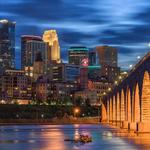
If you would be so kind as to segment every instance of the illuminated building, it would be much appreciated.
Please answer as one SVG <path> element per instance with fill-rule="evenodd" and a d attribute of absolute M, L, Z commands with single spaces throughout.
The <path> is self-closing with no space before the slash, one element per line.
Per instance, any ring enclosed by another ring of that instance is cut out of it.
<path fill-rule="evenodd" d="M 118 67 L 106 66 L 102 66 L 101 70 L 100 71 L 101 76 L 102 76 L 106 77 L 108 82 L 112 82 L 113 83 L 118 77 L 120 73 L 120 68 Z"/>
<path fill-rule="evenodd" d="M 108 82 L 112 82 L 113 83 L 118 76 L 120 72 L 120 68 L 119 68 L 117 63 L 118 61 L 118 56 L 117 58 L 118 53 L 117 49 L 109 46 L 97 46 L 96 49 L 95 49 L 99 59 L 99 63 L 101 66 L 100 73 L 101 77 L 106 77 Z"/>
<path fill-rule="evenodd" d="M 25 35 L 21 36 L 21 68 L 24 69 L 24 67 L 27 65 L 26 62 L 27 57 L 26 59 L 26 55 L 28 52 L 27 51 L 29 50 L 26 49 L 26 45 L 28 41 L 41 41 L 42 43 L 42 38 L 40 36 L 28 35 Z"/>
<path fill-rule="evenodd" d="M 33 75 L 34 81 L 36 81 L 38 77 L 43 75 L 44 73 L 44 62 L 43 62 L 41 53 L 40 52 L 36 54 L 36 60 L 34 61 L 33 68 Z"/>
<path fill-rule="evenodd" d="M 92 80 L 90 81 L 96 81 L 94 80 L 100 79 L 101 75 L 100 73 L 101 69 L 101 66 L 97 65 L 95 66 L 88 66 L 88 79 Z"/>
<path fill-rule="evenodd" d="M 72 82 L 62 82 L 50 81 L 49 77 L 46 75 L 42 75 L 44 76 L 40 76 L 37 80 L 36 85 L 36 100 L 45 101 L 47 100 L 53 102 L 50 104 L 54 105 L 59 99 L 60 103 L 62 99 L 63 100 L 66 97 L 71 97 L 72 99 L 71 95 L 73 92 L 77 90 L 77 86 L 76 83 Z"/>
<path fill-rule="evenodd" d="M 25 70 L 25 75 L 30 77 L 33 78 L 33 66 L 26 66 L 24 70 Z"/>
<path fill-rule="evenodd" d="M 36 59 L 37 54 L 40 53 L 45 66 L 44 65 L 45 69 L 46 71 L 47 65 L 48 64 L 50 60 L 49 61 L 49 56 L 47 52 L 48 52 L 49 48 L 48 50 L 48 45 L 45 43 L 41 41 L 36 41 L 30 40 L 32 41 L 28 41 L 26 44 L 26 52 L 25 56 L 26 56 L 25 66 L 33 66 L 34 63 Z"/>
<path fill-rule="evenodd" d="M 40 102 L 45 101 L 46 101 L 49 94 L 48 87 L 49 89 L 49 81 L 47 77 L 48 76 L 43 76 L 45 75 L 41 76 L 37 79 L 37 80 L 35 84 L 36 84 L 35 87 L 35 96 L 36 94 L 35 100 L 42 101 Z"/>
<path fill-rule="evenodd" d="M 80 86 L 80 89 L 83 90 L 87 89 L 88 85 L 88 67 L 89 63 L 88 58 L 84 58 L 81 60 L 80 67 L 80 76 L 78 81 Z"/>
<path fill-rule="evenodd" d="M 90 105 L 96 105 L 99 98 L 97 96 L 96 90 L 91 90 L 87 89 L 83 91 L 78 91 L 74 93 L 74 99 L 78 99 L 79 97 L 82 98 L 83 102 L 82 103 L 84 104 L 88 98 Z"/>
<path fill-rule="evenodd" d="M 69 63 L 70 64 L 76 65 L 80 66 L 80 75 L 78 79 L 79 87 L 81 89 L 85 89 L 87 88 L 88 74 L 88 68 L 87 68 L 89 63 L 88 56 L 89 49 L 85 47 L 70 47 L 68 51 Z"/>
<path fill-rule="evenodd" d="M 107 46 L 97 46 L 96 49 L 97 54 L 98 54 L 99 59 L 99 63 L 102 67 L 103 65 L 108 66 L 117 67 L 118 58 L 117 57 L 117 49 L 113 47 Z"/>
<path fill-rule="evenodd" d="M 51 58 L 52 63 L 53 62 L 60 63 L 60 48 L 58 38 L 56 31 L 57 30 L 48 30 L 44 32 L 43 37 L 43 41 L 47 43 L 48 43 L 49 46 L 51 50 L 50 54 Z"/>
<path fill-rule="evenodd" d="M 96 105 L 100 103 L 100 101 L 102 98 L 104 94 L 105 93 L 109 91 L 107 90 L 112 88 L 112 83 L 107 82 L 107 80 L 102 78 L 100 79 L 96 79 L 98 80 L 92 81 L 88 80 L 88 87 L 86 89 L 82 90 L 82 89 L 79 91 L 75 91 L 74 95 L 75 97 L 75 99 L 79 97 L 82 97 L 83 101 L 86 101 L 88 99 L 91 105 Z"/>
<path fill-rule="evenodd" d="M 1 74 L 4 70 L 8 69 L 15 68 L 15 24 L 16 24 L 15 22 L 11 22 L 7 20 L 0 20 L 0 72 Z"/>
<path fill-rule="evenodd" d="M 2 81 L 2 92 L 1 99 L 5 101 L 7 103 L 12 103 L 17 100 L 18 101 L 20 100 L 26 102 L 24 101 L 28 101 L 32 99 L 32 83 L 29 77 L 26 76 L 24 71 L 20 70 L 6 70 L 4 75 L 1 77 Z"/>
<path fill-rule="evenodd" d="M 49 69 L 50 73 L 49 73 L 51 77 L 50 77 L 52 81 L 61 82 L 72 82 L 76 81 L 80 74 L 80 69 L 78 65 L 74 65 L 62 63 L 58 64 L 50 64 Z"/>
<path fill-rule="evenodd" d="M 69 60 L 69 64 L 80 65 L 84 64 L 83 63 L 83 61 L 85 58 L 88 62 L 88 53 L 89 49 L 85 47 L 70 47 L 68 51 L 68 55 L 69 59 L 68 57 Z"/>
<path fill-rule="evenodd" d="M 108 89 L 111 88 L 112 88 L 112 83 L 106 81 L 108 80 L 101 78 L 100 80 L 94 81 L 92 82 L 95 90 L 97 94 L 97 96 L 99 99 L 103 97 L 104 95 L 104 93 L 108 92 Z"/>
<path fill-rule="evenodd" d="M 97 51 L 94 49 L 95 50 L 90 50 L 89 53 L 89 66 L 95 66 L 99 65 L 99 59 Z"/>

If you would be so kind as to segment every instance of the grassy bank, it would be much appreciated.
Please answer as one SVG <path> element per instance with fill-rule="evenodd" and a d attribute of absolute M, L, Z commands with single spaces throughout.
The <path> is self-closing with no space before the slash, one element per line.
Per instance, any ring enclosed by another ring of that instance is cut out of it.
<path fill-rule="evenodd" d="M 34 120 L 30 119 L 0 119 L 0 125 L 30 125 L 34 124 L 43 125 L 56 124 L 60 125 L 61 124 L 95 124 L 99 123 L 99 118 L 97 117 L 84 117 L 80 118 L 64 118 L 60 119 L 56 118 L 50 119 L 37 119 L 39 120 L 35 119 Z"/>
<path fill-rule="evenodd" d="M 74 116 L 74 108 L 76 107 L 70 106 L 59 106 L 53 105 L 55 106 L 47 105 L 0 105 L 0 118 L 1 122 L 5 120 L 7 120 L 7 123 L 10 119 L 10 123 L 13 120 L 17 120 L 15 121 L 22 120 L 31 120 L 29 121 L 36 120 L 46 120 L 50 121 L 52 118 L 56 117 L 60 119 L 61 119 L 68 116 Z M 77 113 L 76 116 L 79 117 L 87 117 L 91 116 L 92 117 L 97 116 L 98 112 L 97 108 L 88 106 L 81 106 L 77 108 L 79 109 L 78 115 Z"/>

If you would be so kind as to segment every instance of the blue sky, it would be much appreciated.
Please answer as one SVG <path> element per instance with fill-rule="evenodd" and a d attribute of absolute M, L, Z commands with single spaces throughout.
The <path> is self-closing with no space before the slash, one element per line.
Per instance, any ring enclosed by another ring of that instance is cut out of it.
<path fill-rule="evenodd" d="M 0 0 L 0 19 L 8 19 L 12 21 L 16 21 L 16 45 L 17 67 L 19 66 L 20 44 L 20 37 L 22 34 L 26 34 L 43 35 L 44 30 L 51 29 L 56 29 L 58 33 L 61 49 L 61 54 L 63 59 L 66 60 L 67 58 L 67 50 L 70 46 L 74 46 L 79 45 L 90 47 L 94 47 L 98 45 L 108 45 L 113 46 L 118 48 L 119 52 L 119 65 L 124 68 L 128 68 L 129 64 L 133 64 L 137 61 L 136 57 L 139 55 L 142 56 L 149 51 L 148 43 L 150 42 L 150 0 Z"/>

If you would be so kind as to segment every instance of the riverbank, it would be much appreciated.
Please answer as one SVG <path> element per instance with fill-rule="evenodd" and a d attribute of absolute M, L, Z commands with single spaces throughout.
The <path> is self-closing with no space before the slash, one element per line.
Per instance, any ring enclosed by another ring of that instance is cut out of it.
<path fill-rule="evenodd" d="M 80 118 L 61 118 L 45 119 L 0 119 L 0 125 L 57 125 L 55 124 L 59 125 L 72 124 L 99 124 L 99 118 L 97 117 L 84 117 Z"/>

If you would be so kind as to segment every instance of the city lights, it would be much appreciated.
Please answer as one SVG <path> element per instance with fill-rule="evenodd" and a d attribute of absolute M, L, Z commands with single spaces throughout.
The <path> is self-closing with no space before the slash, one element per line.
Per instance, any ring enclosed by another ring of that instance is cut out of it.
<path fill-rule="evenodd" d="M 24 0 L 0 0 L 0 59 L 0 149 L 24 150 L 56 150 L 87 149 L 87 150 L 112 149 L 128 150 L 133 149 L 150 149 L 150 50 L 150 41 L 148 41 L 150 30 L 149 23 L 150 25 L 150 2 L 147 0 L 138 0 L 121 2 L 123 0 L 92 0 L 82 1 L 60 0 L 56 1 L 48 0 L 30 0 L 29 2 Z"/>
<path fill-rule="evenodd" d="M 137 59 L 140 59 L 142 57 L 138 56 L 137 55 Z"/>

